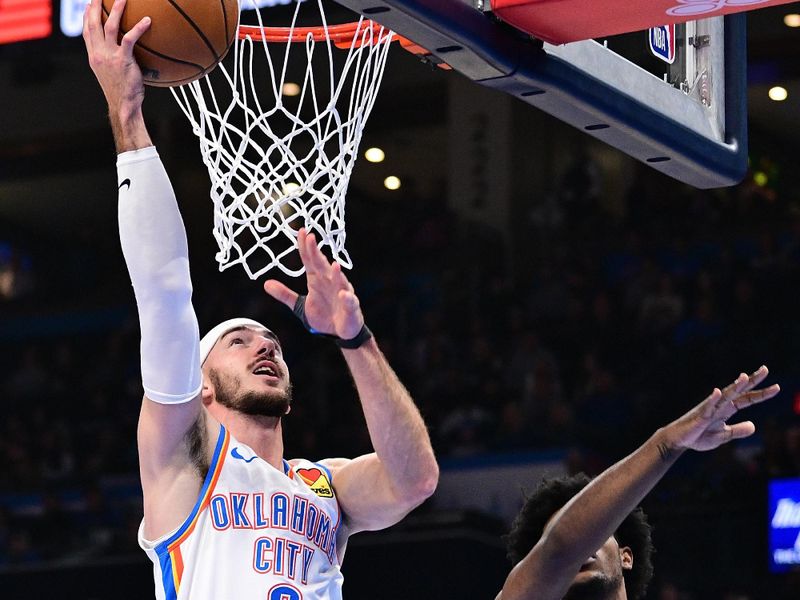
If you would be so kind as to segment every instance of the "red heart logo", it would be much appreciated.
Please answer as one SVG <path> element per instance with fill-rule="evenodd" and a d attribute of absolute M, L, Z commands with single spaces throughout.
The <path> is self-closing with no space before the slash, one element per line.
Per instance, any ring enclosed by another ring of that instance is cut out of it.
<path fill-rule="evenodd" d="M 322 476 L 322 472 L 319 469 L 315 468 L 313 469 L 299 469 L 295 472 L 308 484 L 311 485 L 317 481 Z"/>

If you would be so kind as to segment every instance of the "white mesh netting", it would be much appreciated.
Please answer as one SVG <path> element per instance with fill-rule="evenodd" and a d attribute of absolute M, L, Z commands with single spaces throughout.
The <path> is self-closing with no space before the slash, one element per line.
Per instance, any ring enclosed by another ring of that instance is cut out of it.
<path fill-rule="evenodd" d="M 373 106 L 386 64 L 392 32 L 362 19 L 356 34 L 346 49 L 337 49 L 330 40 L 315 42 L 310 35 L 295 43 L 256 41 L 249 37 L 236 41 L 229 59 L 200 80 L 171 90 L 199 139 L 202 156 L 210 176 L 214 215 L 213 233 L 219 248 L 216 256 L 220 271 L 240 263 L 252 280 L 275 267 L 292 276 L 305 272 L 295 252 L 297 231 L 301 226 L 314 233 L 321 247 L 328 246 L 332 258 L 348 269 L 353 266 L 345 245 L 345 196 L 365 124 Z M 301 3 L 296 4 L 290 29 L 294 32 Z M 316 0 L 324 29 L 328 31 L 321 0 Z M 263 27 L 260 11 L 255 11 L 259 27 Z M 294 91 L 285 86 L 290 82 L 298 82 Z"/>

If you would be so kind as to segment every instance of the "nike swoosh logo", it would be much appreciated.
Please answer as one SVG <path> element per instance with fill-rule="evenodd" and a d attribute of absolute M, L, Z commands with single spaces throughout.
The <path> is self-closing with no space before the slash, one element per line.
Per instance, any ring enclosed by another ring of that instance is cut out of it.
<path fill-rule="evenodd" d="M 248 464 L 257 458 L 257 456 L 255 455 L 249 458 L 246 458 L 242 456 L 239 452 L 238 447 L 234 447 L 231 452 L 231 456 L 236 459 L 244 460 Z"/>
<path fill-rule="evenodd" d="M 126 178 L 119 184 L 118 188 L 121 192 L 123 186 L 126 186 L 126 188 L 130 189 L 130 185 L 131 183 L 130 179 Z"/>

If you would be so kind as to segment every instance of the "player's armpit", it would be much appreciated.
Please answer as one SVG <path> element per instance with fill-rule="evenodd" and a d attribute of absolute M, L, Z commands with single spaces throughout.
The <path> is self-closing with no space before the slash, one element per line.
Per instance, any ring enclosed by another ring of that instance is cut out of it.
<path fill-rule="evenodd" d="M 201 408 L 199 397 L 190 402 L 178 405 L 162 405 L 144 398 L 138 426 L 138 445 L 141 479 L 144 498 L 145 539 L 154 540 L 178 527 L 190 513 L 196 501 L 214 451 L 220 428 L 219 423 Z"/>

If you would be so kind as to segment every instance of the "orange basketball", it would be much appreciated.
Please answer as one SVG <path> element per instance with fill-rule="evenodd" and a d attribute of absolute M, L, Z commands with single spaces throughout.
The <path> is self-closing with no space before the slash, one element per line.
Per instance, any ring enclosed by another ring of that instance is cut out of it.
<path fill-rule="evenodd" d="M 239 16 L 238 0 L 128 0 L 120 23 L 120 37 L 145 16 L 151 17 L 151 26 L 134 47 L 134 55 L 143 72 L 144 82 L 149 85 L 161 87 L 181 85 L 198 79 L 214 68 L 224 57 L 235 39 Z M 103 23 L 113 5 L 113 0 L 103 0 Z"/>

